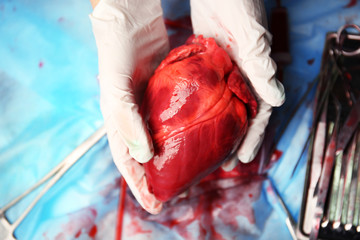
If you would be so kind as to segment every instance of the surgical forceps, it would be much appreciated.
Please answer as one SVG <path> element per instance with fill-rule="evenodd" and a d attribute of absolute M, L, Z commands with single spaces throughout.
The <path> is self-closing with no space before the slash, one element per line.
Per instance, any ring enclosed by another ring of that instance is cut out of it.
<path fill-rule="evenodd" d="M 32 209 L 46 192 L 68 171 L 83 155 L 87 152 L 106 134 L 105 127 L 101 125 L 95 132 L 76 148 L 63 160 L 47 174 L 30 188 L 20 195 L 11 201 L 6 205 L 0 209 L 0 240 L 16 240 L 14 233 L 16 229 Z M 39 193 L 33 200 L 25 210 L 13 223 L 10 223 L 5 214 L 9 209 L 44 183 L 47 183 L 44 187 Z"/>

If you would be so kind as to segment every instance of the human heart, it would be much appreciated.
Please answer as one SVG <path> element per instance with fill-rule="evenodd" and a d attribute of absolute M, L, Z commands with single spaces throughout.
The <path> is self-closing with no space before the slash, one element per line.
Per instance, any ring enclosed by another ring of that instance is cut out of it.
<path fill-rule="evenodd" d="M 146 91 L 141 109 L 142 114 L 147 124 L 153 140 L 155 155 L 150 161 L 144 164 L 145 171 L 150 191 L 154 193 L 157 199 L 164 202 L 183 192 L 189 187 L 196 183 L 219 167 L 237 148 L 241 142 L 247 130 L 248 120 L 257 114 L 257 103 L 249 88 L 243 78 L 238 68 L 231 60 L 226 51 L 218 46 L 213 38 L 193 37 L 188 40 L 186 44 L 172 50 L 159 66 L 150 80 Z"/>

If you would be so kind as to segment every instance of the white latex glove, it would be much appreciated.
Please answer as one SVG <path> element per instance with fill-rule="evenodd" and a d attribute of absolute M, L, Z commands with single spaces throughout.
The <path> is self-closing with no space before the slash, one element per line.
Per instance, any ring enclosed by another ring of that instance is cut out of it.
<path fill-rule="evenodd" d="M 266 29 L 267 25 L 265 9 L 262 0 L 191 0 L 191 16 L 194 32 L 197 35 L 201 34 L 205 37 L 213 37 L 219 45 L 227 51 L 230 56 L 237 64 L 248 79 L 256 93 L 259 106 L 259 111 L 256 117 L 250 121 L 249 129 L 234 159 L 223 165 L 223 169 L 230 170 L 236 166 L 238 159 L 245 163 L 250 162 L 255 156 L 263 140 L 265 128 L 267 126 L 272 110 L 272 106 L 279 106 L 284 102 L 285 98 L 284 89 L 281 83 L 275 79 L 276 66 L 274 62 L 270 57 L 271 48 L 270 47 L 272 35 Z"/>
<path fill-rule="evenodd" d="M 145 163 L 153 157 L 153 147 L 151 138 L 140 114 L 138 105 L 141 101 L 148 80 L 155 69 L 168 52 L 169 46 L 167 34 L 162 16 L 162 9 L 159 0 L 144 1 L 140 0 L 101 0 L 90 16 L 98 50 L 100 90 L 101 91 L 100 104 L 106 127 L 109 144 L 115 164 L 125 179 L 134 196 L 144 209 L 151 213 L 155 214 L 161 211 L 162 205 L 148 190 L 144 167 L 139 163 Z"/>

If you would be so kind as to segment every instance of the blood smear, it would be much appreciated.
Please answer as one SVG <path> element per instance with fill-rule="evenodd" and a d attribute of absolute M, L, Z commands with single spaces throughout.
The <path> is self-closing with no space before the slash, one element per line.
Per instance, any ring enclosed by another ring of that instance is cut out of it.
<path fill-rule="evenodd" d="M 79 238 L 82 232 L 81 228 L 75 235 L 74 237 L 77 238 Z"/>
<path fill-rule="evenodd" d="M 96 218 L 97 214 L 97 210 L 94 208 L 89 208 L 89 210 L 93 217 Z"/>
<path fill-rule="evenodd" d="M 263 179 L 249 179 L 245 180 L 240 178 L 233 179 L 218 180 L 213 181 L 203 182 L 191 188 L 188 197 L 174 200 L 170 203 L 165 203 L 162 212 L 157 215 L 146 214 L 145 211 L 140 212 L 135 200 L 128 199 L 125 210 L 131 220 L 124 229 L 124 238 L 131 236 L 145 236 L 142 234 L 151 234 L 151 230 L 143 229 L 150 223 L 156 223 L 179 235 L 184 239 L 227 239 L 232 236 L 236 236 L 240 234 L 250 234 L 256 227 L 256 221 L 252 205 L 260 198 L 262 183 Z M 249 229 L 244 228 L 243 223 L 245 223 Z M 230 182 L 233 187 L 228 187 Z M 224 183 L 223 188 L 219 187 Z M 239 218 L 243 219 L 239 222 Z"/>
<path fill-rule="evenodd" d="M 123 219 L 125 205 L 126 193 L 127 184 L 124 178 L 122 176 L 120 186 L 121 188 L 119 200 L 118 209 L 117 222 L 117 226 L 115 240 L 120 240 L 122 239 L 122 235 Z"/>
<path fill-rule="evenodd" d="M 129 229 L 130 227 L 131 231 L 134 235 L 139 234 L 144 234 L 153 232 L 151 230 L 147 230 L 143 229 L 141 225 L 138 221 L 134 219 L 134 221 L 133 219 L 129 225 Z"/>
<path fill-rule="evenodd" d="M 271 157 L 271 161 L 273 162 L 274 160 L 274 162 L 278 161 L 281 157 L 283 153 L 281 150 L 276 149 L 273 153 Z"/>
<path fill-rule="evenodd" d="M 344 7 L 347 8 L 353 7 L 357 4 L 357 0 L 350 0 L 350 2 Z"/>
<path fill-rule="evenodd" d="M 64 233 L 59 233 L 59 234 L 55 236 L 55 240 L 66 240 L 66 237 Z"/>
<path fill-rule="evenodd" d="M 47 240 L 49 240 L 49 237 L 47 236 L 47 232 L 45 232 L 42 234 L 44 239 Z"/>
<path fill-rule="evenodd" d="M 98 214 L 96 209 L 92 207 L 89 207 L 78 212 L 74 213 L 68 215 L 69 221 L 66 223 L 61 225 L 58 229 L 54 230 L 55 231 L 54 235 L 56 240 L 71 239 L 75 239 L 80 238 L 83 232 L 87 233 L 91 237 L 95 236 L 97 232 L 97 228 L 95 224 L 95 220 Z M 52 236 L 47 238 L 48 233 L 45 232 L 43 235 L 45 239 L 55 239 Z"/>
<path fill-rule="evenodd" d="M 174 20 L 166 19 L 164 19 L 165 24 L 167 29 L 169 29 L 173 31 L 173 32 L 169 37 L 170 48 L 172 49 L 181 45 L 185 43 L 189 36 L 191 36 L 193 32 L 192 30 L 192 26 L 190 16 L 185 16 L 185 17 Z"/>

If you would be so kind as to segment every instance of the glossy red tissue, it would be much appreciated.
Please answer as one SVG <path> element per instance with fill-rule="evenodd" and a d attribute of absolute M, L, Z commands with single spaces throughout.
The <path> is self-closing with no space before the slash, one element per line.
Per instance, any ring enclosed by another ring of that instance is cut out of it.
<path fill-rule="evenodd" d="M 161 201 L 166 201 L 183 192 L 190 186 L 218 168 L 239 145 L 247 130 L 249 118 L 255 116 L 257 112 L 257 103 L 242 76 L 238 68 L 231 60 L 227 53 L 217 45 L 213 38 L 192 37 L 188 40 L 186 44 L 172 50 L 156 70 L 149 82 L 141 109 L 143 116 L 148 125 L 153 141 L 155 153 L 154 158 L 144 165 L 150 191 Z"/>

